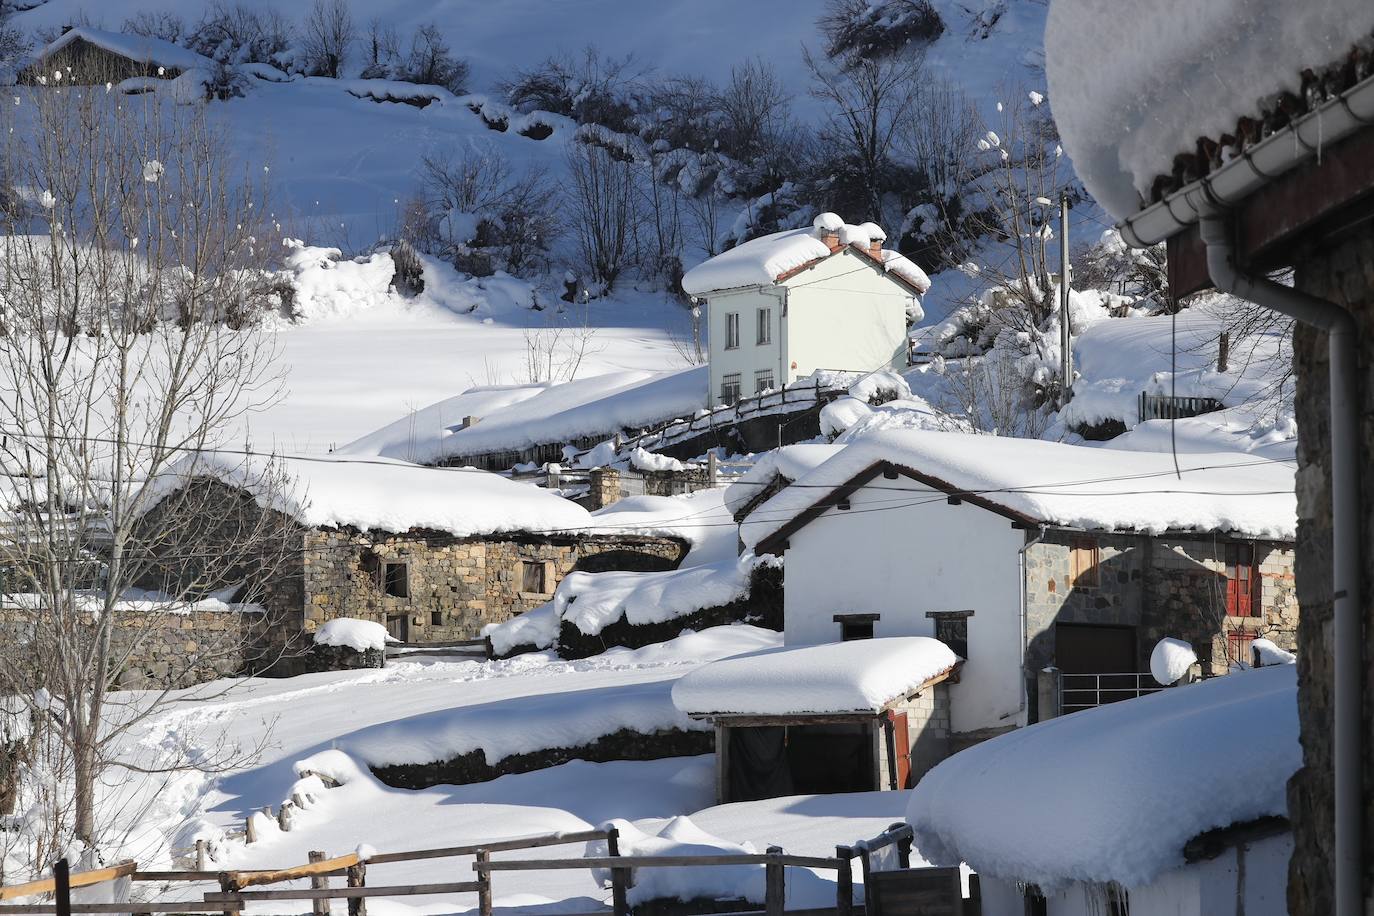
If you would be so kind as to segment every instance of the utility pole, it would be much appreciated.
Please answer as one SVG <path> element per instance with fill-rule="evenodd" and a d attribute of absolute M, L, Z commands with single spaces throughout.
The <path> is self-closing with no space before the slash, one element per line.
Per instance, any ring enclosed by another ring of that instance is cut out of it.
<path fill-rule="evenodd" d="M 1061 353 L 1061 376 L 1062 380 L 1060 402 L 1061 409 L 1070 400 L 1073 377 L 1073 362 L 1072 358 L 1069 299 L 1070 282 L 1069 251 L 1069 201 L 1067 190 L 1060 190 L 1060 309 L 1061 329 L 1060 333 Z"/>

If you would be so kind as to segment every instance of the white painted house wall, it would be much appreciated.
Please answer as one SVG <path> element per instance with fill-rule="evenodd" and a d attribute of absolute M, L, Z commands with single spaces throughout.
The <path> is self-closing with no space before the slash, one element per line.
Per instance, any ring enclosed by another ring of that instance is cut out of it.
<path fill-rule="evenodd" d="M 1019 551 L 1026 538 L 1007 518 L 969 504 L 949 505 L 944 494 L 902 476 L 892 481 L 880 476 L 851 496 L 849 511 L 831 508 L 789 537 L 784 568 L 784 644 L 793 646 L 839 641 L 840 625 L 832 620 L 837 613 L 878 613 L 874 637 L 918 635 L 934 636 L 934 622 L 925 616 L 927 611 L 975 610 L 968 622 L 969 657 L 956 684 L 950 687 L 953 731 L 961 732 L 1026 724 L 1022 701 L 1020 598 L 1021 578 Z"/>
<path fill-rule="evenodd" d="M 1291 832 L 1228 849 L 1217 858 L 1168 871 L 1147 885 L 1127 888 L 1130 916 L 1254 916 L 1287 912 L 1286 891 L 1288 863 L 1293 847 Z M 1107 912 L 1101 888 L 1074 882 L 1046 896 L 1047 916 L 1100 916 Z M 1024 897 L 1015 882 L 983 876 L 981 880 L 983 916 L 1024 916 Z"/>
<path fill-rule="evenodd" d="M 740 375 L 742 397 L 756 393 L 756 371 L 771 370 L 777 387 L 809 375 L 816 369 L 868 371 L 883 367 L 900 368 L 906 366 L 907 308 L 913 297 L 908 289 L 864 257 L 847 248 L 779 284 L 711 292 L 705 295 L 710 371 L 709 404 L 720 406 L 723 379 L 731 373 Z M 772 332 L 769 344 L 757 343 L 757 310 L 771 308 Z M 740 324 L 739 347 L 727 349 L 727 315 L 738 314 Z"/>

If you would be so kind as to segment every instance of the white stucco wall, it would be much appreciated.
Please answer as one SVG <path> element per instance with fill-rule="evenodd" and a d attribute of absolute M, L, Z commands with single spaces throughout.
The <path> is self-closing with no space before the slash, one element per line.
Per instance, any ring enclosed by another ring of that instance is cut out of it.
<path fill-rule="evenodd" d="M 860 255 L 846 250 L 786 280 L 788 292 L 787 342 L 784 354 L 789 381 L 820 369 L 868 371 L 883 367 L 900 368 L 906 366 L 906 309 L 911 297 L 906 289 Z"/>
<path fill-rule="evenodd" d="M 1020 572 L 1018 551 L 1024 543 L 1024 532 L 1012 528 L 1009 519 L 967 504 L 950 506 L 943 495 L 904 477 L 889 481 L 881 476 L 852 496 L 848 512 L 832 508 L 790 537 L 784 570 L 785 645 L 804 645 L 838 641 L 841 627 L 832 618 L 843 613 L 878 613 L 874 636 L 934 635 L 934 622 L 924 616 L 927 611 L 974 610 L 968 621 L 969 656 L 958 684 L 950 687 L 952 729 L 959 732 L 1024 724 L 1021 700 Z"/>
<path fill-rule="evenodd" d="M 1217 858 L 1165 872 L 1148 885 L 1127 888 L 1131 916 L 1237 916 L 1284 913 L 1287 909 L 1286 892 L 1288 863 L 1293 847 L 1291 832 L 1227 850 Z M 1105 912 L 1102 890 L 1076 882 L 1047 896 L 1047 916 L 1100 916 Z M 983 916 L 1024 916 L 1023 896 L 1013 881 L 985 878 L 981 882 Z M 1242 854 L 1245 860 L 1243 872 L 1239 864 Z"/>
<path fill-rule="evenodd" d="M 721 383 L 725 375 L 736 372 L 741 376 L 741 396 L 753 395 L 755 390 L 755 374 L 756 370 L 773 369 L 776 387 L 792 379 L 783 371 L 782 354 L 782 336 L 783 291 L 779 288 L 739 290 L 712 294 L 707 300 L 706 311 L 708 333 L 710 390 L 708 403 L 713 407 L 721 404 Z M 770 344 L 757 345 L 757 312 L 758 308 L 770 308 L 772 312 L 772 335 Z M 737 349 L 725 350 L 727 314 L 738 313 L 740 323 L 740 344 Z"/>

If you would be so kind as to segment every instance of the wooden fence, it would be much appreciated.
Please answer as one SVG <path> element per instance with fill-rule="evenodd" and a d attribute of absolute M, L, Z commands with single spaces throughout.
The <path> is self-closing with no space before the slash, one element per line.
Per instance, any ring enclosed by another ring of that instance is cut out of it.
<path fill-rule="evenodd" d="M 0 888 L 0 916 L 28 916 L 88 914 L 156 914 L 171 913 L 242 914 L 251 904 L 274 901 L 310 901 L 313 916 L 328 916 L 331 900 L 347 900 L 349 916 L 366 916 L 366 900 L 371 897 L 402 897 L 475 893 L 480 916 L 492 916 L 496 872 L 603 869 L 611 872 L 612 916 L 630 916 L 629 895 L 638 869 L 762 866 L 766 898 L 762 909 L 745 910 L 729 916 L 782 916 L 785 909 L 787 867 L 829 870 L 837 873 L 835 907 L 786 911 L 795 915 L 861 916 L 865 906 L 853 904 L 853 860 L 861 859 L 867 876 L 870 853 L 892 843 L 910 844 L 910 829 L 900 824 L 901 831 L 855 845 L 837 847 L 835 857 L 789 855 L 776 846 L 764 853 L 696 856 L 621 856 L 617 830 L 611 829 L 505 839 L 469 845 L 375 854 L 362 858 L 356 853 L 329 858 L 323 851 L 311 851 L 308 863 L 284 869 L 220 871 L 202 869 L 182 871 L 144 871 L 131 862 L 68 876 L 65 861 L 58 864 L 53 878 Z M 201 900 L 136 900 L 112 903 L 72 903 L 70 889 L 94 886 L 124 878 L 136 883 L 163 885 L 216 883 L 219 890 L 204 892 Z M 369 871 L 385 865 L 423 860 L 472 857 L 470 878 L 465 870 L 451 876 L 457 880 L 437 880 L 424 883 L 368 885 Z M 604 841 L 607 853 L 601 856 L 537 859 L 493 859 L 495 853 Z M 2 901 L 51 894 L 50 902 L 5 905 Z M 311 887 L 270 888 L 275 885 L 308 880 Z M 590 913 L 564 916 L 607 916 L 607 910 Z M 330 879 L 343 876 L 344 886 L 331 886 Z"/>
<path fill-rule="evenodd" d="M 494 656 L 490 637 L 477 639 L 413 643 L 399 642 L 387 644 L 385 650 L 386 658 L 391 659 L 418 657 L 459 656 L 482 659 L 489 659 Z"/>

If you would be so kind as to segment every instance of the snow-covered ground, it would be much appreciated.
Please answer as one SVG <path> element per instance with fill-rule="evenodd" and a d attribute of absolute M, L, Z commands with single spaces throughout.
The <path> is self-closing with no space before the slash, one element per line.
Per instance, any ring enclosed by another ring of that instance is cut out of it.
<path fill-rule="evenodd" d="M 430 718 L 481 721 L 487 711 L 488 729 L 469 730 L 459 743 L 488 744 L 499 758 L 504 744 L 558 744 L 559 736 L 522 717 L 522 705 L 558 706 L 564 715 L 600 714 L 602 705 L 676 714 L 667 694 L 673 680 L 707 661 L 778 645 L 780 635 L 746 626 L 716 628 L 637 650 L 614 650 L 584 661 L 564 662 L 542 653 L 498 662 L 446 661 L 392 662 L 386 669 L 315 674 L 284 680 L 250 679 L 226 694 L 224 681 L 185 691 L 128 735 L 125 751 L 136 760 L 166 759 L 171 753 L 203 758 L 242 751 L 222 775 L 186 772 L 147 785 L 142 797 L 115 788 L 106 800 L 107 809 L 132 831 L 122 851 L 148 866 L 167 865 L 200 838 L 210 840 L 216 868 L 261 868 L 302 862 L 313 848 L 341 855 L 364 843 L 384 852 L 585 829 L 619 818 L 655 834 L 671 819 L 689 814 L 702 830 L 733 843 L 778 844 L 798 854 L 818 854 L 877 833 L 901 815 L 907 793 L 795 798 L 714 808 L 714 770 L 710 756 L 638 762 L 572 763 L 477 784 L 406 791 L 381 785 L 359 761 L 371 745 L 399 747 L 396 730 Z M 586 870 L 501 876 L 495 880 L 498 907 L 534 906 L 561 900 L 550 912 L 592 909 L 607 896 Z M 379 865 L 370 883 L 433 882 L 436 867 L 457 870 L 445 880 L 463 880 L 466 860 Z M 306 807 L 295 810 L 290 833 L 258 813 L 258 841 L 248 846 L 237 832 L 246 817 L 268 805 L 276 808 L 294 793 L 312 796 Z M 476 905 L 473 899 L 408 898 L 403 902 L 377 900 L 378 912 L 447 912 Z M 829 879 L 806 874 L 793 883 L 815 899 L 834 894 Z M 342 785 L 326 789 L 316 776 L 300 780 L 302 769 L 328 776 Z M 528 854 L 580 856 L 577 846 Z M 414 736 L 438 740 L 443 732 L 422 730 Z M 176 892 L 196 895 L 206 888 L 182 887 Z M 606 730 L 622 725 L 602 715 Z"/>

